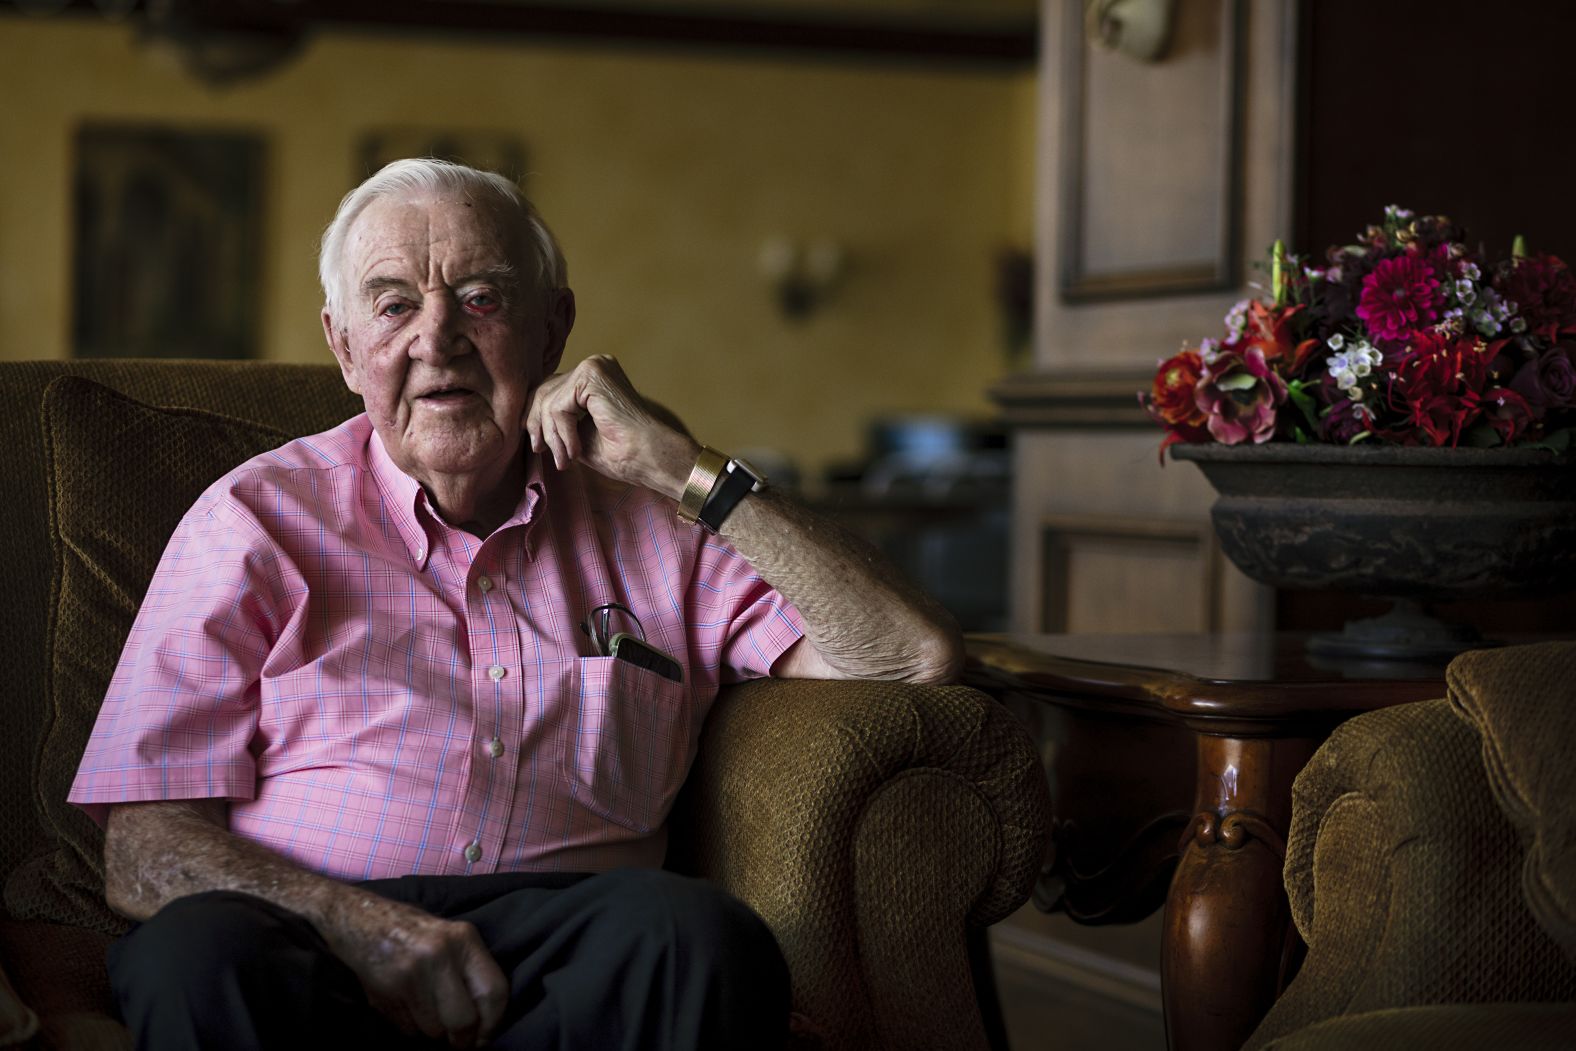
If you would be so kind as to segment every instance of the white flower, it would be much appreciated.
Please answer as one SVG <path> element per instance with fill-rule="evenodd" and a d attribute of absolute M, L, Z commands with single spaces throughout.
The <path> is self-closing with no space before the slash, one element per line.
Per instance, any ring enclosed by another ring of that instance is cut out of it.
<path fill-rule="evenodd" d="M 1510 328 L 1512 332 L 1518 335 L 1524 333 L 1527 329 L 1527 324 L 1524 318 L 1517 316 L 1510 323 Z"/>
<path fill-rule="evenodd" d="M 1337 333 L 1330 336 L 1327 341 L 1327 345 L 1333 350 L 1338 351 L 1342 349 L 1345 343 L 1345 338 L 1341 333 Z"/>
<path fill-rule="evenodd" d="M 1457 297 L 1462 300 L 1470 302 L 1475 297 L 1475 286 L 1471 280 L 1463 278 L 1457 280 L 1454 287 Z"/>
<path fill-rule="evenodd" d="M 1251 300 L 1246 299 L 1238 301 L 1228 312 L 1224 320 L 1225 325 L 1233 340 L 1239 339 L 1244 332 L 1247 322 L 1247 316 Z"/>
<path fill-rule="evenodd" d="M 1479 279 L 1481 275 L 1479 267 L 1474 263 L 1469 262 L 1462 266 L 1461 273 L 1464 277 L 1470 280 L 1475 281 Z"/>
<path fill-rule="evenodd" d="M 1205 364 L 1213 364 L 1220 352 L 1220 345 L 1218 340 L 1206 337 L 1200 341 L 1199 352 L 1201 358 Z"/>

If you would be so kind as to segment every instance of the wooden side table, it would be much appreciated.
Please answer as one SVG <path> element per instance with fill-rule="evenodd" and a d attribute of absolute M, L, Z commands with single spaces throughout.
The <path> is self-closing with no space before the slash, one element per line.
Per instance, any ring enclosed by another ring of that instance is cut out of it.
<path fill-rule="evenodd" d="M 1205 634 L 1201 635 L 971 635 L 967 682 L 998 697 L 1040 730 L 1055 809 L 1051 848 L 1034 900 L 1039 907 L 1091 924 L 1137 921 L 1163 905 L 1162 989 L 1168 1044 L 1175 1051 L 1237 1051 L 1262 1018 L 1300 961 L 1301 944 L 1292 926 L 1282 880 L 1293 778 L 1338 722 L 1368 709 L 1444 696 L 1443 669 L 1426 666 L 1315 666 L 1305 654 L 1302 635 Z"/>

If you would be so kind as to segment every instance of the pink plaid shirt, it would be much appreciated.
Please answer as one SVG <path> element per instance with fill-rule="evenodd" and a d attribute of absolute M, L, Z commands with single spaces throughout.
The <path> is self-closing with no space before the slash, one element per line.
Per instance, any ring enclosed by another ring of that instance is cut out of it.
<path fill-rule="evenodd" d="M 531 471 L 513 518 L 484 540 L 447 526 L 435 513 L 417 482 L 396 469 L 364 415 L 254 459 L 211 486 L 175 531 L 135 622 L 68 798 L 101 822 L 111 802 L 203 798 L 228 799 L 230 828 L 313 870 L 342 879 L 523 870 L 590 871 L 661 863 L 666 813 L 694 757 L 700 727 L 720 683 L 763 675 L 803 631 L 799 615 L 727 544 L 677 520 L 672 503 L 643 490 L 615 485 L 578 466 L 559 473 L 544 457 L 530 457 Z M 682 685 L 622 660 L 595 655 L 579 624 L 594 606 L 619 601 L 640 617 L 647 640 L 684 665 Z"/>

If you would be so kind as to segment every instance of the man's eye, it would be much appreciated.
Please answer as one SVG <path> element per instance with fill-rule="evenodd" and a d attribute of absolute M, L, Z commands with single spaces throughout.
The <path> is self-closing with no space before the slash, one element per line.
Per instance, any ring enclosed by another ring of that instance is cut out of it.
<path fill-rule="evenodd" d="M 397 302 L 392 302 L 382 306 L 379 311 L 380 315 L 385 316 L 400 316 L 409 311 L 408 304 Z"/>
<path fill-rule="evenodd" d="M 472 310 L 484 313 L 490 313 L 496 310 L 499 305 L 498 299 L 490 293 L 482 293 L 478 292 L 466 298 L 466 305 Z"/>

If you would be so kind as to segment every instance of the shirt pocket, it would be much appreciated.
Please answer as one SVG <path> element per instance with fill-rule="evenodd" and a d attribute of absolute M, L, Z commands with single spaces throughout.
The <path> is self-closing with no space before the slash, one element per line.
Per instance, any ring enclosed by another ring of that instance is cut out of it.
<path fill-rule="evenodd" d="M 572 795 L 579 804 L 608 821 L 644 834 L 660 827 L 688 770 L 691 755 L 689 689 L 652 671 L 612 657 L 578 658 L 575 669 L 575 714 L 571 747 L 566 752 L 567 773 Z"/>

